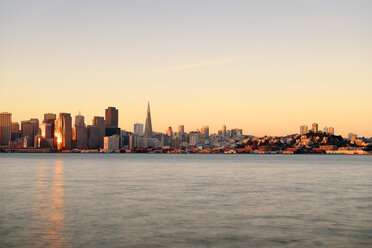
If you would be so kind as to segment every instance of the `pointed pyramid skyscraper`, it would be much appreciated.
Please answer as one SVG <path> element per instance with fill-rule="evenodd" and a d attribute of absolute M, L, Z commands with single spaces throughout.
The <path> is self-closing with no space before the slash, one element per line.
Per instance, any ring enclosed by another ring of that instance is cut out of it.
<path fill-rule="evenodd" d="M 148 101 L 147 113 L 146 117 L 145 128 L 144 137 L 147 138 L 153 138 L 152 125 L 151 121 L 150 106 Z"/>

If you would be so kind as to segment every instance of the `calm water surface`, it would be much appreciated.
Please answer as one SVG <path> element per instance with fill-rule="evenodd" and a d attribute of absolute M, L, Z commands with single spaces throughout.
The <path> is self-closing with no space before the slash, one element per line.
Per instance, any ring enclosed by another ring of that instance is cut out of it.
<path fill-rule="evenodd" d="M 136 154 L 0 154 L 0 247 L 372 247 L 372 156 L 292 155 L 180 155 Z"/>

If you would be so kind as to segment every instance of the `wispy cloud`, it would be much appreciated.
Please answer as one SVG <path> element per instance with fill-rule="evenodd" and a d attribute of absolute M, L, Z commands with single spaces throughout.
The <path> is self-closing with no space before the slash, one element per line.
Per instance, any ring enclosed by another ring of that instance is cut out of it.
<path fill-rule="evenodd" d="M 220 59 L 222 60 L 217 60 L 204 62 L 177 66 L 170 67 L 157 69 L 143 72 L 142 75 L 152 74 L 156 74 L 169 72 L 182 70 L 187 69 L 197 68 L 204 67 L 212 66 L 216 65 L 223 64 L 227 63 L 231 61 L 231 59 Z"/>

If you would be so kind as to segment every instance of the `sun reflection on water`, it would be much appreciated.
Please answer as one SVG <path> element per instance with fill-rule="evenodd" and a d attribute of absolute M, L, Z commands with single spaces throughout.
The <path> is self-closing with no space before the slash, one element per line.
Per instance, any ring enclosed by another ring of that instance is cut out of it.
<path fill-rule="evenodd" d="M 33 208 L 32 225 L 33 246 L 36 247 L 67 247 L 64 236 L 64 221 L 65 223 L 64 214 L 64 169 L 62 160 L 57 160 L 54 165 L 52 178 L 48 178 L 48 167 L 44 164 L 38 164 L 38 180 L 35 186 L 35 200 Z"/>

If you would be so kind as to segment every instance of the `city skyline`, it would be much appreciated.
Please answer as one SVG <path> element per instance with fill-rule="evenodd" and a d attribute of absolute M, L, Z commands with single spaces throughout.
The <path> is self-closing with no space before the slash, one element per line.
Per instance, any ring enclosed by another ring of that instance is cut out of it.
<path fill-rule="evenodd" d="M 368 138 L 372 136 L 366 136 L 359 133 L 354 130 L 349 130 L 344 134 L 338 133 L 338 127 L 336 127 L 336 133 L 334 133 L 335 126 L 332 126 L 328 124 L 319 124 L 318 122 L 310 121 L 308 123 L 302 122 L 295 122 L 300 124 L 295 127 L 293 131 L 279 135 L 270 135 L 269 131 L 262 135 L 256 135 L 247 131 L 244 128 L 236 126 L 229 126 L 229 128 L 240 128 L 245 135 L 250 135 L 258 137 L 263 136 L 282 136 L 299 133 L 306 133 L 311 130 L 312 132 L 314 129 L 314 125 L 316 125 L 316 132 L 319 130 L 328 129 L 326 130 L 332 129 L 332 133 L 336 135 L 340 135 L 344 137 L 348 137 L 351 133 L 355 133 L 359 136 Z M 45 119 L 46 115 L 55 114 L 53 115 L 65 113 L 71 114 L 71 118 L 75 120 L 71 123 L 74 124 L 77 120 L 75 119 L 81 117 L 84 124 L 84 119 L 90 123 L 90 118 L 93 123 L 97 122 L 97 118 L 102 118 L 103 123 L 108 121 L 103 116 L 110 116 L 108 110 L 113 109 L 116 111 L 116 123 L 120 123 L 117 119 L 121 120 L 120 116 L 119 109 L 115 107 L 109 106 L 104 112 L 102 116 L 95 114 L 86 115 L 80 111 L 76 114 L 71 113 L 67 111 L 55 112 L 56 113 L 49 112 L 43 113 L 41 118 L 31 115 L 26 119 L 18 120 L 14 119 L 14 113 L 7 111 L 0 112 L 3 114 L 11 114 L 12 123 L 17 123 L 19 124 L 28 120 L 28 121 L 37 120 L 37 121 Z M 163 133 L 167 133 L 168 128 L 173 127 L 176 132 L 177 127 L 181 126 L 185 127 L 185 123 L 180 123 L 173 125 L 169 125 L 161 129 L 157 129 L 153 130 L 152 125 L 150 109 L 150 102 L 148 102 L 147 107 L 146 116 L 142 119 L 144 120 L 131 123 L 125 123 L 128 128 L 124 128 L 119 124 L 114 127 L 131 132 L 136 133 L 136 125 L 142 125 L 142 132 L 144 135 L 147 122 L 149 118 L 150 127 L 153 132 Z M 207 122 L 202 122 L 205 124 L 198 126 L 195 128 L 188 127 L 184 128 L 185 132 L 192 132 L 198 130 L 203 134 L 203 129 L 207 128 L 209 134 L 216 133 L 222 129 L 226 128 L 226 122 L 224 122 L 219 126 L 218 126 L 213 129 L 211 127 Z"/>
<path fill-rule="evenodd" d="M 174 129 L 182 123 L 188 132 L 208 125 L 211 132 L 216 132 L 224 123 L 229 127 L 240 127 L 246 134 L 279 136 L 298 131 L 298 127 L 316 122 L 321 130 L 325 126 L 336 127 L 336 133 L 346 137 L 349 131 L 368 138 L 372 136 L 372 117 L 370 107 L 370 93 L 372 89 L 372 55 L 371 42 L 372 32 L 371 1 L 267 1 L 159 1 L 153 2 L 113 1 L 109 4 L 98 1 L 4 1 L 0 3 L 0 89 L 1 111 L 13 112 L 13 120 L 18 122 L 32 118 L 42 119 L 43 114 L 67 112 L 74 116 L 80 111 L 90 121 L 95 115 L 104 116 L 103 106 L 114 106 L 120 110 L 118 126 L 126 130 L 132 130 L 133 123 L 144 123 L 143 103 L 150 101 L 152 105 L 152 130 L 164 132 L 171 125 Z"/>
<path fill-rule="evenodd" d="M 135 134 L 147 138 L 153 137 L 155 133 L 167 134 L 169 137 L 173 133 L 172 126 L 169 126 L 163 130 L 152 130 L 152 120 L 150 108 L 150 103 L 148 100 L 146 114 L 143 122 L 135 122 L 131 124 L 131 128 L 126 129 L 117 124 L 120 116 L 118 107 L 108 106 L 103 117 L 98 115 L 93 115 L 92 120 L 92 125 L 97 126 L 101 126 L 102 131 L 100 131 L 102 137 L 105 136 L 105 126 L 109 129 L 115 129 L 108 132 L 106 136 L 110 136 L 121 130 Z M 306 123 L 297 127 L 297 131 L 290 132 L 283 135 L 272 135 L 266 134 L 260 136 L 272 136 L 276 137 L 288 135 L 299 134 L 301 135 L 309 133 L 309 131 L 316 133 L 320 131 L 334 135 L 338 135 L 345 138 L 351 135 L 368 138 L 372 138 L 372 136 L 364 136 L 356 133 L 349 130 L 347 134 L 345 135 L 335 132 L 335 127 L 325 125 L 321 126 L 316 122 L 311 123 Z M 1 121 L 5 123 L 10 118 L 9 130 L 13 130 L 13 125 L 17 125 L 19 130 L 20 124 L 23 128 L 23 123 L 28 122 L 36 122 L 38 127 L 49 122 L 47 118 L 62 119 L 60 118 L 56 118 L 57 114 L 48 112 L 43 114 L 43 118 L 29 118 L 19 121 L 14 120 L 13 113 L 4 111 L 0 113 L 3 116 L 9 116 L 7 118 L 2 117 Z M 185 125 L 181 123 L 174 126 L 173 125 L 175 132 L 190 133 L 197 131 L 202 135 L 217 134 L 222 131 L 226 135 L 227 127 L 225 121 L 218 130 L 212 131 L 207 122 L 204 126 L 198 127 L 194 129 L 185 129 Z M 75 115 L 74 115 L 65 111 L 59 113 L 59 115 L 69 115 L 70 121 L 69 120 L 71 126 L 84 126 L 88 127 L 90 126 L 85 124 L 85 120 L 89 119 L 80 111 Z M 241 129 L 243 134 L 248 136 L 260 137 L 259 135 L 255 135 L 251 133 L 246 133 L 243 128 L 230 126 L 229 128 L 236 129 Z M 36 135 L 38 131 L 34 130 L 32 131 Z M 44 121 L 39 123 L 39 119 Z M 103 143 L 102 139 L 99 143 Z"/>

